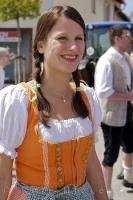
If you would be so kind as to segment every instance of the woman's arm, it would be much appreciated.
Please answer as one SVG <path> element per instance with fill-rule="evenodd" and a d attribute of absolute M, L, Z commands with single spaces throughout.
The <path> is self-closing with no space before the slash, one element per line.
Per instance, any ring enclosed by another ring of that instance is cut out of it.
<path fill-rule="evenodd" d="M 0 154 L 0 199 L 2 200 L 6 200 L 9 192 L 10 186 L 11 188 L 12 180 L 12 173 L 13 159 L 10 158 L 10 157 L 3 154 Z"/>
<path fill-rule="evenodd" d="M 87 179 L 91 186 L 94 193 L 94 196 L 95 200 L 108 200 L 108 198 L 105 185 L 103 176 L 101 166 L 96 154 L 94 146 L 93 148 L 88 159 L 87 168 Z"/>

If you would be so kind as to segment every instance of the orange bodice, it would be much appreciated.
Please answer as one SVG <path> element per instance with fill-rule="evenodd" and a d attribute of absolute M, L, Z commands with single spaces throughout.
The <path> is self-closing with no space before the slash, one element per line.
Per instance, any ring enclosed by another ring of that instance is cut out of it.
<path fill-rule="evenodd" d="M 94 142 L 94 137 L 93 133 L 87 136 L 83 137 L 79 137 L 69 141 L 57 143 L 52 143 L 49 141 L 42 140 L 41 135 L 37 132 L 36 127 L 38 120 L 38 113 L 36 107 L 35 98 L 35 94 L 31 88 L 26 84 L 22 85 L 28 94 L 29 98 L 28 118 L 27 129 L 25 137 L 21 146 L 20 146 L 15 150 L 18 152 L 18 156 L 16 159 L 16 173 L 18 181 L 19 181 L 25 184 L 54 189 L 60 188 L 68 184 L 80 185 L 85 181 L 86 175 L 86 165 L 90 150 Z"/>

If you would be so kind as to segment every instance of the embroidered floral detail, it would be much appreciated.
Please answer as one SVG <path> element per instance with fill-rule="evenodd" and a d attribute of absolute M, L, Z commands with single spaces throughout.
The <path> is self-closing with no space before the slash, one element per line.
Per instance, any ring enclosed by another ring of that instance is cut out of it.
<path fill-rule="evenodd" d="M 55 144 L 55 151 L 56 159 L 55 157 L 56 161 L 56 165 L 57 179 L 57 188 L 60 188 L 64 186 L 64 177 L 63 179 L 64 176 L 62 162 L 62 153 L 61 144 Z"/>

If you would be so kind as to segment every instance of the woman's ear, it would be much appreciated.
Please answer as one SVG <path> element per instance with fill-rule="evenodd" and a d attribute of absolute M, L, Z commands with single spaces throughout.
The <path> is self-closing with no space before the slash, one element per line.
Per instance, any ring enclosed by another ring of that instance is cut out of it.
<path fill-rule="evenodd" d="M 39 41 L 37 44 L 37 48 L 40 54 L 43 54 L 44 52 L 44 41 Z"/>

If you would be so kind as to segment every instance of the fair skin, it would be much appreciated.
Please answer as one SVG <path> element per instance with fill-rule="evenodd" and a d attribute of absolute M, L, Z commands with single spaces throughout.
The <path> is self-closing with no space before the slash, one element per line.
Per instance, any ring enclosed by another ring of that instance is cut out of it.
<path fill-rule="evenodd" d="M 0 67 L 4 68 L 4 67 L 10 63 L 10 59 L 9 61 L 10 56 L 8 51 L 4 51 L 6 52 L 1 52 L 0 55 Z"/>
<path fill-rule="evenodd" d="M 9 190 L 11 186 L 12 174 L 12 169 L 13 161 L 10 157 L 3 154 L 1 154 L 0 157 L 0 196 L 1 200 L 6 200 L 8 195 Z"/>
<path fill-rule="evenodd" d="M 41 54 L 43 52 L 45 56 L 45 63 L 44 61 L 45 69 L 45 82 L 43 86 L 47 90 L 56 91 L 55 93 L 64 95 L 70 92 L 69 82 L 71 73 L 76 70 L 80 60 L 82 59 L 84 52 L 85 47 L 84 38 L 84 34 L 82 28 L 75 22 L 64 17 L 61 17 L 51 31 L 50 31 L 48 40 L 45 42 L 41 41 L 38 43 L 38 47 Z M 65 26 L 63 25 L 65 22 Z"/>
<path fill-rule="evenodd" d="M 65 119 L 71 118 L 77 116 L 77 115 L 72 108 L 71 103 L 72 96 L 74 92 L 75 92 L 73 88 L 69 83 L 70 77 L 72 72 L 75 71 L 78 65 L 84 54 L 85 46 L 84 38 L 84 34 L 82 28 L 74 21 L 63 16 L 62 15 L 49 33 L 46 41 L 38 41 L 38 49 L 40 53 L 44 53 L 44 57 L 45 57 L 44 61 L 45 69 L 44 67 L 45 78 L 41 87 L 43 93 L 50 103 L 52 107 L 52 111 L 51 116 L 53 118 L 60 119 L 58 118 Z M 94 189 L 95 195 L 95 200 L 108 200 L 107 196 L 104 182 L 101 170 L 100 164 L 97 157 L 94 148 L 89 158 L 87 170 L 87 178 L 91 184 Z M 6 178 L 5 182 L 5 188 L 8 184 L 8 188 L 10 187 L 11 173 L 10 173 L 12 166 L 12 160 L 8 157 L 3 155 L 1 158 L 0 173 L 2 169 L 0 177 L 0 187 L 2 191 L 1 186 L 5 176 Z M 60 101 L 53 96 L 55 95 L 59 96 L 66 95 L 67 100 L 65 104 Z M 4 193 L 2 199 L 2 200 L 6 200 L 8 192 Z M 93 175 L 95 174 L 96 180 Z M 99 191 L 102 189 L 101 194 Z M 3 160 L 3 157 L 7 158 Z"/>
<path fill-rule="evenodd" d="M 125 166 L 130 168 L 133 167 L 133 153 L 127 154 L 123 152 L 121 153 L 123 154 L 122 157 L 123 161 Z"/>
<path fill-rule="evenodd" d="M 4 86 L 5 72 L 4 74 L 3 68 L 10 63 L 9 57 L 10 59 L 8 49 L 0 47 L 0 88 L 1 90 Z"/>
<path fill-rule="evenodd" d="M 38 49 L 40 53 L 44 53 L 45 57 L 44 66 L 45 64 L 45 80 L 42 86 L 42 90 L 45 96 L 49 101 L 52 106 L 53 110 L 52 115 L 53 119 L 58 117 L 58 114 L 62 119 L 73 118 L 71 117 L 76 117 L 77 114 L 73 112 L 70 101 L 68 101 L 64 104 L 59 104 L 59 99 L 55 99 L 54 97 L 55 95 L 60 96 L 69 96 L 71 100 L 74 92 L 72 88 L 69 83 L 71 73 L 76 70 L 80 60 L 82 59 L 84 52 L 85 47 L 84 38 L 84 34 L 82 28 L 75 22 L 64 17 L 61 17 L 57 22 L 50 32 L 47 41 L 42 41 L 38 42 Z M 65 106 L 67 106 L 67 110 L 66 111 Z"/>
<path fill-rule="evenodd" d="M 115 36 L 114 40 L 114 44 L 113 46 L 119 53 L 124 54 L 124 52 L 129 50 L 131 48 L 132 40 L 130 33 L 128 30 L 123 30 L 123 33 L 121 37 Z M 129 92 L 121 93 L 115 92 L 110 96 L 108 98 L 109 100 L 114 101 L 122 101 L 120 100 L 128 101 L 132 101 L 133 99 L 133 90 L 132 90 Z M 104 166 L 102 167 L 103 169 L 103 173 L 106 186 L 107 190 L 111 190 L 112 177 L 113 171 L 113 167 Z M 128 156 L 127 159 L 129 160 Z"/>
<path fill-rule="evenodd" d="M 95 147 L 93 146 L 91 153 L 88 160 L 87 167 L 87 179 L 91 186 L 93 190 L 94 194 L 94 196 L 95 200 L 108 200 L 107 194 L 106 192 L 106 188 L 103 180 L 103 176 L 101 166 L 99 161 L 97 157 L 97 155 L 95 151 Z"/>

